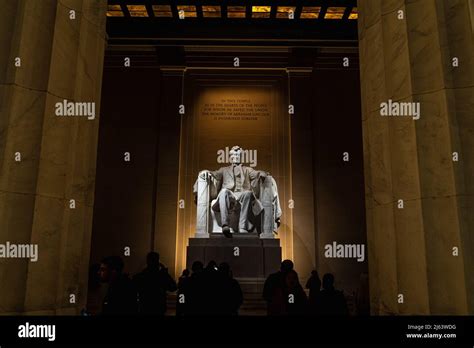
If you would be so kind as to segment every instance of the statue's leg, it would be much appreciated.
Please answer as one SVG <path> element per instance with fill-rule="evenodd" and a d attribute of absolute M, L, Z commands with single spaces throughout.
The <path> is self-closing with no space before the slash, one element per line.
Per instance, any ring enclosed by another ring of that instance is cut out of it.
<path fill-rule="evenodd" d="M 218 198 L 220 211 L 221 218 L 221 222 L 222 226 L 227 225 L 228 227 L 229 223 L 229 212 L 232 206 L 232 201 L 236 199 L 235 198 L 230 190 L 223 188 L 220 193 Z"/>
<path fill-rule="evenodd" d="M 253 195 L 253 191 L 244 191 L 239 194 L 238 201 L 239 201 L 241 206 L 239 218 L 239 228 L 240 232 L 247 232 L 251 229 L 250 227 L 250 223 L 248 218 L 248 214 L 250 210 L 250 206 Z"/>

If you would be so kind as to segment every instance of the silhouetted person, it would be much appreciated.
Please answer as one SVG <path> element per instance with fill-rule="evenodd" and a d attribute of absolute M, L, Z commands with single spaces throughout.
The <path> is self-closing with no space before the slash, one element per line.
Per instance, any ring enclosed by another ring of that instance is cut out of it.
<path fill-rule="evenodd" d="M 189 280 L 190 272 L 188 269 L 184 269 L 186 270 L 183 270 L 182 274 L 179 278 L 178 283 L 178 290 L 183 287 L 185 283 Z"/>
<path fill-rule="evenodd" d="M 291 270 L 286 272 L 284 276 L 283 285 L 276 289 L 271 303 L 269 307 L 269 315 L 305 315 L 308 311 L 308 300 L 303 288 L 300 283 L 298 278 L 297 271 Z"/>
<path fill-rule="evenodd" d="M 217 300 L 218 298 L 217 309 L 218 309 L 216 314 L 229 315 L 238 315 L 238 311 L 243 302 L 243 296 L 241 288 L 237 280 L 234 279 L 229 265 L 228 263 L 221 263 L 218 268 L 218 273 L 219 279 L 217 283 Z"/>
<path fill-rule="evenodd" d="M 210 273 L 214 274 L 214 272 L 218 271 L 218 269 L 216 261 L 212 260 L 210 262 L 209 260 L 207 267 L 206 265 L 205 271 Z"/>
<path fill-rule="evenodd" d="M 309 289 L 309 303 L 312 308 L 315 304 L 316 298 L 320 291 L 321 287 L 321 281 L 318 273 L 315 269 L 311 272 L 311 276 L 308 280 L 306 284 L 306 289 Z"/>
<path fill-rule="evenodd" d="M 346 301 L 342 291 L 336 290 L 334 287 L 334 274 L 328 273 L 323 276 L 322 285 L 322 290 L 318 294 L 315 305 L 314 309 L 316 315 L 330 315 L 343 316 L 348 315 L 348 310 Z"/>
<path fill-rule="evenodd" d="M 123 273 L 124 264 L 121 258 L 117 256 L 110 256 L 103 259 L 100 266 L 99 273 L 101 281 L 108 284 L 108 289 L 102 304 L 102 315 L 135 314 L 137 310 L 136 292 L 132 283 L 128 276 Z"/>
<path fill-rule="evenodd" d="M 101 293 L 101 279 L 99 275 L 100 263 L 96 263 L 89 266 L 89 270 L 88 283 L 87 310 L 81 314 L 85 315 L 95 315 L 100 313 L 103 297 Z"/>
<path fill-rule="evenodd" d="M 180 316 L 185 314 L 185 301 L 184 303 L 181 301 L 185 300 L 185 295 L 190 279 L 190 272 L 188 269 L 184 269 L 186 270 L 183 270 L 182 274 L 179 278 L 178 282 L 178 286 L 176 302 L 176 316 Z"/>
<path fill-rule="evenodd" d="M 171 292 L 176 291 L 177 288 L 174 279 L 169 275 L 168 270 L 164 265 L 160 263 L 160 255 L 156 252 L 148 252 L 146 260 L 147 266 L 144 270 L 136 275 L 133 279 L 138 295 L 138 300 L 139 304 L 138 308 L 140 314 L 153 315 L 164 315 L 167 308 L 166 300 L 167 292 Z"/>
<path fill-rule="evenodd" d="M 267 309 L 269 315 L 271 311 L 272 304 L 277 294 L 277 289 L 279 292 L 283 288 L 285 275 L 292 270 L 294 266 L 292 260 L 284 260 L 281 264 L 280 271 L 269 275 L 264 284 L 263 293 L 263 297 L 267 303 Z"/>
<path fill-rule="evenodd" d="M 218 269 L 217 264 L 214 260 L 210 260 L 203 272 L 203 295 L 202 299 L 204 302 L 204 310 L 201 310 L 199 314 L 204 315 L 213 315 L 220 314 L 221 309 L 220 305 L 221 297 L 221 286 L 220 282 Z"/>
<path fill-rule="evenodd" d="M 286 307 L 285 314 L 290 315 L 302 315 L 308 313 L 308 299 L 301 284 L 300 283 L 298 275 L 296 271 L 292 270 L 286 274 L 285 280 L 285 284 L 284 289 L 286 297 Z M 289 296 L 293 295 L 293 297 Z"/>
<path fill-rule="evenodd" d="M 370 309 L 369 288 L 368 275 L 369 274 L 365 273 L 360 274 L 360 279 L 359 288 L 357 289 L 356 298 L 355 298 L 357 314 L 363 316 L 370 315 Z"/>
<path fill-rule="evenodd" d="M 184 285 L 181 291 L 184 296 L 184 303 L 180 303 L 181 309 L 180 313 L 186 315 L 198 315 L 206 311 L 206 288 L 204 270 L 204 266 L 202 262 L 198 261 L 194 261 L 192 265 L 192 273 L 188 281 Z"/>

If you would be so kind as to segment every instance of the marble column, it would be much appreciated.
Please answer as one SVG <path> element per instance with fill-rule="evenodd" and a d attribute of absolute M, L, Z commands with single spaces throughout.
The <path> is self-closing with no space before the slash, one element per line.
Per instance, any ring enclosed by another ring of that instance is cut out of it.
<path fill-rule="evenodd" d="M 105 37 L 106 2 L 91 0 L 30 0 L 1 1 L 0 17 L 0 127 L 0 238 L 0 243 L 38 244 L 39 258 L 37 262 L 20 259 L 0 259 L 0 314 L 77 314 L 86 303 L 87 281 L 91 231 L 101 86 Z M 63 101 L 95 103 L 95 119 L 89 120 L 85 117 L 59 117 L 55 115 L 55 104 Z M 19 152 L 22 161 L 16 161 Z"/>
<path fill-rule="evenodd" d="M 159 137 L 157 147 L 157 153 L 158 159 L 156 176 L 155 180 L 157 186 L 156 195 L 154 247 L 160 254 L 161 261 L 168 267 L 170 274 L 178 278 L 185 267 L 184 255 L 182 255 L 180 246 L 187 242 L 189 236 L 184 237 L 177 232 L 183 223 L 179 200 L 184 199 L 184 205 L 194 205 L 193 201 L 187 201 L 182 193 L 183 185 L 180 179 L 180 154 L 181 142 L 187 140 L 181 138 L 181 121 L 183 116 L 179 115 L 179 105 L 182 104 L 183 78 L 185 70 L 184 66 L 161 66 L 161 73 L 160 88 Z M 158 54 L 166 57 L 166 51 L 162 51 Z"/>
<path fill-rule="evenodd" d="M 364 156 L 371 307 L 372 314 L 474 314 L 474 280 L 471 275 L 474 270 L 473 248 L 474 206 L 473 194 L 474 190 L 474 121 L 474 44 L 470 17 L 469 0 L 387 0 L 383 1 L 359 0 L 359 30 Z M 421 103 L 421 119 L 415 120 L 411 117 L 385 117 L 380 115 L 381 103 L 389 101 Z M 458 153 L 459 161 L 453 161 L 453 153 Z M 459 253 L 457 257 L 453 248 L 458 248 Z"/>
<path fill-rule="evenodd" d="M 293 260 L 300 276 L 302 283 L 306 282 L 317 263 L 316 256 L 318 234 L 315 230 L 315 214 L 313 180 L 314 182 L 312 143 L 312 124 L 311 93 L 312 89 L 311 84 L 312 66 L 303 68 L 287 68 L 289 88 L 289 104 L 294 105 L 294 114 L 290 115 L 291 129 L 291 157 L 292 197 L 294 201 L 293 218 Z"/>

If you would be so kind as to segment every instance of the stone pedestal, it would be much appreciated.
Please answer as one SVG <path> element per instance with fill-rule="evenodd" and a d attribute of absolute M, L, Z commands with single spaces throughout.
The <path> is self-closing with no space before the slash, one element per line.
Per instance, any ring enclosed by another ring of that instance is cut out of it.
<path fill-rule="evenodd" d="M 193 261 L 201 261 L 206 265 L 209 261 L 213 260 L 218 263 L 225 262 L 229 263 L 234 277 L 239 281 L 243 292 L 261 292 L 263 288 L 263 284 L 267 276 L 272 273 L 278 271 L 281 261 L 281 248 L 279 239 L 260 239 L 257 234 L 243 235 L 236 234 L 233 238 L 226 238 L 221 235 L 210 234 L 210 238 L 190 238 L 187 249 L 186 268 L 191 269 Z"/>

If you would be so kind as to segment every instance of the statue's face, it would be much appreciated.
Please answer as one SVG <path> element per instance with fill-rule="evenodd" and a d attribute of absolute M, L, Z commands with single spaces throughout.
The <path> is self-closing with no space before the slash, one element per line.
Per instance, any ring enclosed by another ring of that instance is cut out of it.
<path fill-rule="evenodd" d="M 240 164 L 241 158 L 241 152 L 239 151 L 234 151 L 236 152 L 232 152 L 232 154 L 230 156 L 231 163 L 236 164 Z"/>

